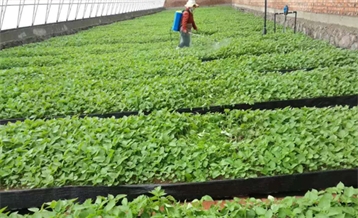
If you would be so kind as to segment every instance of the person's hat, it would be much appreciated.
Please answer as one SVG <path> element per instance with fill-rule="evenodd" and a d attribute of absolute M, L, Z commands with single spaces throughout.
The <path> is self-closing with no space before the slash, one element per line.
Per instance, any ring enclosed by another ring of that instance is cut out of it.
<path fill-rule="evenodd" d="M 185 6 L 186 7 L 194 7 L 194 6 L 198 7 L 199 6 L 196 2 L 195 0 L 188 0 L 188 1 Z"/>

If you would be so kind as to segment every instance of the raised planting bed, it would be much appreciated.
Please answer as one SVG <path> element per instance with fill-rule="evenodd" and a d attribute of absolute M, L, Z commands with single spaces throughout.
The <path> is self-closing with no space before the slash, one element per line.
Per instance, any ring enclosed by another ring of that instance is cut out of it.
<path fill-rule="evenodd" d="M 337 49 L 324 42 L 317 41 L 301 34 L 271 34 L 264 36 L 260 35 L 262 23 L 261 19 L 242 13 L 230 8 L 205 8 L 198 11 L 196 19 L 203 33 L 193 36 L 193 46 L 189 49 L 175 50 L 179 39 L 168 33 L 168 17 L 172 17 L 174 11 L 166 11 L 155 15 L 94 28 L 74 35 L 53 38 L 44 42 L 32 44 L 0 51 L 0 86 L 4 88 L 0 95 L 0 119 L 21 118 L 37 118 L 98 113 L 102 114 L 127 111 L 149 111 L 166 108 L 175 109 L 204 107 L 216 105 L 228 105 L 240 103 L 250 103 L 327 96 L 338 96 L 358 94 L 358 77 L 357 52 Z M 225 22 L 225 26 L 218 30 L 217 25 Z M 216 17 L 214 22 L 206 22 L 212 17 Z M 212 61 L 201 62 L 208 59 Z"/>
<path fill-rule="evenodd" d="M 0 119 L 19 118 L 36 118 L 97 113 L 103 114 L 118 111 L 149 111 L 166 108 L 174 109 L 204 107 L 219 105 L 228 105 L 240 103 L 247 103 L 251 104 L 260 102 L 299 99 L 329 96 L 340 96 L 357 94 L 358 84 L 356 67 L 342 69 L 318 70 L 304 73 L 288 74 L 284 76 L 279 76 L 275 73 L 262 75 L 262 73 L 240 73 L 236 75 L 223 74 L 219 75 L 215 72 L 208 74 L 204 72 L 200 75 L 196 75 L 177 77 L 157 76 L 152 78 L 140 79 L 115 80 L 72 78 L 47 80 L 47 77 L 37 77 L 32 79 L 30 84 L 27 80 L 12 83 L 4 81 L 3 87 L 4 91 L 0 94 L 3 101 L 3 108 L 0 112 Z"/>
<path fill-rule="evenodd" d="M 249 111 L 235 110 L 219 113 L 200 115 L 173 113 L 165 111 L 158 111 L 149 115 L 130 116 L 119 119 L 111 118 L 106 119 L 92 118 L 69 118 L 45 121 L 41 120 L 21 122 L 0 126 L 1 158 L 3 160 L 0 164 L 1 174 L 0 181 L 4 188 L 29 187 L 49 187 L 69 185 L 112 185 L 150 183 L 161 181 L 182 182 L 195 182 L 226 178 L 227 179 L 247 178 L 288 174 L 330 169 L 346 169 L 358 167 L 356 160 L 358 156 L 358 134 L 356 130 L 358 119 L 358 107 L 333 107 L 331 108 L 288 108 L 277 110 L 261 110 Z"/>
<path fill-rule="evenodd" d="M 211 113 L 223 113 L 228 110 L 269 110 L 282 109 L 287 107 L 294 108 L 313 107 L 318 108 L 327 107 L 342 106 L 346 106 L 351 107 L 358 106 L 358 95 L 350 95 L 346 96 L 342 96 L 324 97 L 312 98 L 277 101 L 261 102 L 250 104 L 239 104 L 229 105 L 215 106 L 196 108 L 186 108 L 182 109 L 174 110 L 174 112 L 183 113 L 204 114 Z M 82 118 L 87 117 L 110 118 L 121 118 L 127 116 L 138 115 L 143 114 L 147 115 L 151 113 L 151 111 L 146 111 L 142 112 L 136 111 L 129 112 L 117 112 L 101 114 L 87 114 L 74 116 Z M 13 119 L 6 119 L 0 120 L 0 125 L 7 125 L 5 124 L 21 121 L 21 122 L 27 120 L 26 118 L 17 118 Z M 58 117 L 37 118 L 44 120 L 64 118 L 69 116 L 56 116 Z"/>
<path fill-rule="evenodd" d="M 133 216 L 182 217 L 220 217 L 225 215 L 255 217 L 329 217 L 357 217 L 355 196 L 357 191 L 353 188 L 344 189 L 341 183 L 336 191 L 308 194 L 310 200 L 301 201 L 289 198 L 286 203 L 267 206 L 261 203 L 251 207 L 234 202 L 223 208 L 205 209 L 183 203 L 209 194 L 214 200 L 231 199 L 238 196 L 299 195 L 313 188 L 319 190 L 334 186 L 340 182 L 353 187 L 357 187 L 358 149 L 358 108 L 357 103 L 358 77 L 357 52 L 338 49 L 300 34 L 283 34 L 261 35 L 262 19 L 238 12 L 229 7 L 200 9 L 196 14 L 198 25 L 205 31 L 201 36 L 193 35 L 193 48 L 176 50 L 176 44 L 168 33 L 167 22 L 173 11 L 168 11 L 148 17 L 95 28 L 75 35 L 54 38 L 43 42 L 0 51 L 0 119 L 25 118 L 24 122 L 8 123 L 16 120 L 3 120 L 0 130 L 0 206 L 13 210 L 40 207 L 43 203 L 55 200 L 78 198 L 82 205 L 60 201 L 50 203 L 49 211 L 30 209 L 38 214 L 45 213 L 61 217 L 76 216 L 128 217 Z M 154 199 L 143 195 L 159 186 L 176 199 L 161 197 L 160 190 L 154 192 Z M 68 116 L 63 118 L 43 120 L 37 118 L 52 118 L 58 116 Z M 95 204 L 88 200 L 100 196 Z M 128 194 L 125 201 L 122 196 L 114 197 L 121 194 Z M 217 25 L 227 24 L 218 31 Z"/>
<path fill-rule="evenodd" d="M 314 189 L 306 192 L 304 196 L 298 197 L 286 197 L 281 200 L 269 195 L 266 199 L 243 198 L 235 198 L 232 200 L 214 202 L 210 196 L 206 195 L 190 202 L 183 202 L 176 199 L 172 196 L 166 194 L 166 190 L 158 187 L 153 190 L 147 190 L 151 196 L 141 195 L 131 200 L 127 198 L 125 194 L 113 195 L 105 195 L 109 197 L 97 196 L 94 200 L 88 199 L 84 202 L 79 203 L 75 200 L 66 200 L 52 201 L 43 205 L 41 208 L 29 208 L 30 212 L 22 211 L 26 215 L 10 214 L 6 214 L 12 217 L 66 217 L 70 216 L 79 217 L 97 216 L 106 217 L 110 216 L 113 217 L 224 217 L 228 216 L 233 217 L 278 217 L 282 218 L 291 217 L 319 217 L 323 218 L 330 217 L 345 217 L 354 218 L 358 216 L 358 190 L 350 186 L 345 187 L 344 183 L 340 183 L 336 186 L 333 186 L 324 190 L 320 191 Z"/>

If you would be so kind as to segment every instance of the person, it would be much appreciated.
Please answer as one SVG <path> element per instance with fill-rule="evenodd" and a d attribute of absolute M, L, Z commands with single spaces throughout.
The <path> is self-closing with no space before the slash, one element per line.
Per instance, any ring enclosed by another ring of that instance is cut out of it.
<path fill-rule="evenodd" d="M 189 47 L 191 42 L 191 34 L 192 28 L 197 31 L 198 31 L 198 29 L 196 25 L 194 19 L 193 12 L 199 5 L 194 1 L 196 0 L 188 0 L 188 1 L 185 6 L 185 10 L 183 12 L 180 31 L 180 42 L 178 47 L 177 48 Z"/>

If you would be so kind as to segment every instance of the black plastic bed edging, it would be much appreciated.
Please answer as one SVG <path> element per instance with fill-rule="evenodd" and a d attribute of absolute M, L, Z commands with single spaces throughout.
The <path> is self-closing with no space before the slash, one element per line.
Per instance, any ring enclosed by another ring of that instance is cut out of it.
<path fill-rule="evenodd" d="M 201 107 L 189 109 L 189 108 L 174 110 L 175 112 L 182 113 L 204 114 L 209 113 L 224 113 L 226 109 L 233 110 L 268 110 L 281 109 L 287 107 L 297 108 L 306 107 L 316 107 L 318 108 L 334 106 L 347 106 L 351 107 L 358 106 L 358 94 L 353 95 L 328 97 L 307 98 L 303 99 L 299 99 L 276 101 L 262 102 L 251 104 L 239 104 L 231 105 L 213 106 L 206 108 Z M 110 118 L 112 117 L 117 118 L 121 118 L 127 116 L 137 115 L 141 112 L 135 111 L 130 112 L 116 112 L 104 114 L 98 114 L 78 115 L 79 118 L 89 117 Z M 0 120 L 0 125 L 4 125 L 11 122 L 23 121 L 27 119 L 23 118 L 19 118 L 17 119 L 12 119 Z M 52 118 L 38 118 L 45 120 L 63 118 L 67 116 L 59 116 Z M 147 115 L 151 113 L 151 111 L 146 111 L 142 113 Z"/>
<path fill-rule="evenodd" d="M 302 195 L 313 189 L 320 190 L 335 186 L 341 182 L 346 186 L 352 186 L 357 188 L 358 182 L 358 169 L 347 169 L 345 170 L 335 170 L 314 172 L 298 174 L 267 177 L 252 178 L 248 179 L 220 180 L 204 182 L 190 183 L 164 184 L 132 185 L 126 185 L 110 187 L 97 186 L 79 186 L 25 190 L 4 191 L 0 192 L 0 208 L 7 207 L 7 211 L 25 210 L 23 209 L 34 207 L 40 208 L 44 204 L 53 200 L 76 199 L 80 202 L 84 202 L 87 199 L 94 199 L 98 196 L 103 196 L 123 194 L 127 195 L 128 200 L 132 200 L 140 195 L 149 195 L 148 192 L 159 186 L 169 195 L 173 196 L 176 200 L 181 201 L 199 199 L 205 195 L 209 195 L 215 200 L 231 199 L 234 197 L 266 197 L 270 195 L 278 197 L 297 195 Z"/>
<path fill-rule="evenodd" d="M 310 67 L 310 68 L 294 69 L 284 69 L 264 70 L 258 71 L 261 73 L 275 72 L 279 72 L 283 74 L 297 71 L 304 71 L 308 72 L 318 68 L 314 67 Z"/>
<path fill-rule="evenodd" d="M 174 110 L 174 112 L 183 113 L 201 114 L 214 113 L 223 113 L 227 110 L 267 110 L 282 109 L 288 107 L 294 108 L 311 107 L 323 108 L 323 107 L 346 106 L 353 107 L 358 105 L 358 94 L 354 94 L 354 95 L 327 97 L 310 98 L 276 101 L 262 102 L 251 104 L 253 105 L 247 104 L 223 105 L 221 106 L 211 106 L 207 108 L 201 107 L 189 109 L 189 108 Z M 113 117 L 118 119 L 127 116 L 137 115 L 140 114 L 138 111 L 133 111 L 131 112 L 116 112 L 104 114 L 95 114 L 81 115 L 77 117 L 81 118 L 88 117 L 109 118 Z M 16 118 L 14 119 L 10 119 L 0 120 L 0 125 L 5 125 L 8 123 L 13 123 L 19 121 L 23 122 L 27 119 L 23 118 Z M 51 118 L 37 118 L 44 120 L 63 118 L 68 116 L 58 116 Z M 147 115 L 151 113 L 151 111 L 147 111 L 142 114 Z"/>

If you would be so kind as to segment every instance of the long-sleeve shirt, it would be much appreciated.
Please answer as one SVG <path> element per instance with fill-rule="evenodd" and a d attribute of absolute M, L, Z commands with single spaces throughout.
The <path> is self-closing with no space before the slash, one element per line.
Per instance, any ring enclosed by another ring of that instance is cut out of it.
<path fill-rule="evenodd" d="M 190 30 L 192 26 L 196 31 L 197 29 L 197 27 L 195 23 L 193 14 L 187 9 L 183 12 L 182 23 L 181 22 L 182 29 L 183 32 L 188 32 L 188 28 Z"/>

